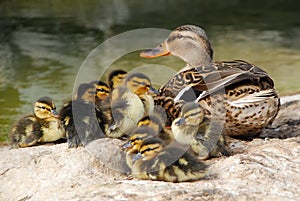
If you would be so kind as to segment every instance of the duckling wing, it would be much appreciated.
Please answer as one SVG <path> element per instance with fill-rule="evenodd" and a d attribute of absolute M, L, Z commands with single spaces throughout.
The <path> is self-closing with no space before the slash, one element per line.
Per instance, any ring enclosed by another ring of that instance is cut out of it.
<path fill-rule="evenodd" d="M 165 150 L 158 155 L 156 161 L 148 171 L 148 175 L 151 179 L 156 180 L 170 181 L 173 182 L 190 181 L 197 180 L 203 178 L 206 174 L 207 165 L 206 165 L 200 160 L 188 153 L 185 149 L 179 147 L 169 146 L 165 148 Z"/>
<path fill-rule="evenodd" d="M 11 133 L 9 137 L 11 142 L 12 147 L 25 147 L 34 145 L 40 140 L 43 135 L 43 133 L 41 129 L 41 125 L 33 115 L 29 115 L 20 119 L 13 128 Z"/>
<path fill-rule="evenodd" d="M 143 116 L 145 111 L 144 106 L 140 98 L 136 95 L 132 93 L 128 90 L 124 90 L 124 91 L 121 96 L 118 96 L 118 99 L 113 99 L 112 106 L 112 114 L 113 122 L 114 122 L 110 127 L 107 133 L 107 136 L 115 138 L 119 138 L 125 135 L 127 135 L 135 128 L 137 123 Z"/>
<path fill-rule="evenodd" d="M 61 119 L 64 123 L 65 130 L 67 135 L 68 145 L 69 148 L 74 147 L 85 145 L 94 140 L 104 137 L 103 129 L 100 126 L 98 122 L 96 113 L 95 109 L 95 105 L 85 102 L 81 100 L 76 100 L 71 102 L 63 108 L 60 113 Z"/>

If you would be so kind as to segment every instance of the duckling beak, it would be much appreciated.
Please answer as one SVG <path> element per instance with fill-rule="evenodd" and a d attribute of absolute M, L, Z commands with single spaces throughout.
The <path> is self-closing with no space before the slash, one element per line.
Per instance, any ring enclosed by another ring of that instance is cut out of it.
<path fill-rule="evenodd" d="M 142 154 L 140 152 L 138 153 L 134 155 L 133 154 L 132 161 L 135 162 L 140 159 L 142 158 Z"/>
<path fill-rule="evenodd" d="M 56 110 L 55 109 L 51 110 L 51 112 L 52 116 L 58 118 L 59 116 Z"/>
<path fill-rule="evenodd" d="M 152 94 L 159 94 L 159 93 L 156 89 L 151 86 L 150 85 L 148 92 Z"/>
<path fill-rule="evenodd" d="M 140 54 L 140 57 L 145 58 L 154 58 L 162 56 L 166 56 L 171 54 L 169 50 L 167 48 L 165 44 L 166 43 L 161 43 L 160 45 L 155 48 L 143 50 Z"/>
<path fill-rule="evenodd" d="M 184 125 L 185 123 L 185 119 L 186 118 L 182 117 L 176 122 L 175 121 L 175 125 L 180 126 L 180 125 Z"/>
<path fill-rule="evenodd" d="M 124 150 L 128 148 L 131 148 L 132 146 L 132 144 L 130 140 L 128 141 L 122 145 L 121 144 L 121 149 Z"/>

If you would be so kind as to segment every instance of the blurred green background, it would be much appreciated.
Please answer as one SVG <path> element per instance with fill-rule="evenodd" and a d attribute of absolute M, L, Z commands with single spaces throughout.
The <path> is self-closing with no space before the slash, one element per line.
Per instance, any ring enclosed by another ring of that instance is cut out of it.
<path fill-rule="evenodd" d="M 172 0 L 156 1 L 145 0 L 141 1 L 133 0 L 67 0 L 63 1 L 57 0 L 34 1 L 0 0 L 0 140 L 4 144 L 13 123 L 20 117 L 31 112 L 33 102 L 41 96 L 47 95 L 53 98 L 59 109 L 64 101 L 71 98 L 75 78 L 82 63 L 92 50 L 107 39 L 126 31 L 141 28 L 162 28 L 171 30 L 183 24 L 193 24 L 201 26 L 205 29 L 214 48 L 215 60 L 222 60 L 243 59 L 255 64 L 267 71 L 274 78 L 276 87 L 282 95 L 300 92 L 300 3 L 295 0 L 252 1 L 232 0 L 225 1 L 217 0 L 200 0 L 196 1 Z M 121 58 L 112 65 L 116 68 L 120 67 L 128 70 L 132 69 L 132 62 L 139 62 L 138 52 L 134 52 Z M 184 65 L 175 58 L 169 57 L 149 61 L 150 63 L 167 64 L 177 70 Z"/>

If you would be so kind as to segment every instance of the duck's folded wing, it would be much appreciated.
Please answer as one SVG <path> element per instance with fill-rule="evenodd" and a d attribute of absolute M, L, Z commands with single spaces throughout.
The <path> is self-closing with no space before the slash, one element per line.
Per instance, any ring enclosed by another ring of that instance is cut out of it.
<path fill-rule="evenodd" d="M 274 82 L 266 72 L 255 66 L 243 61 L 237 60 L 235 61 L 214 63 L 216 70 L 211 71 L 207 71 L 200 69 L 196 69 L 185 71 L 181 73 L 174 76 L 162 89 L 170 95 L 173 93 L 175 100 L 183 100 L 187 101 L 196 100 L 200 100 L 209 95 L 218 91 L 224 90 L 229 87 L 238 84 L 253 84 L 259 86 L 263 89 L 268 89 L 273 88 Z M 176 87 L 173 85 L 176 84 Z"/>

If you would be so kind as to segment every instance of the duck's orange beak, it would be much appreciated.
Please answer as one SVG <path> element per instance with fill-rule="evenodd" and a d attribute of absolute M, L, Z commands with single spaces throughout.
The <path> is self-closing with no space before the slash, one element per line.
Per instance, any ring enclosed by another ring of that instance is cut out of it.
<path fill-rule="evenodd" d="M 166 43 L 161 43 L 160 45 L 155 48 L 143 50 L 140 54 L 140 57 L 147 58 L 155 58 L 157 57 L 170 55 L 170 50 L 169 52 L 165 44 Z"/>

